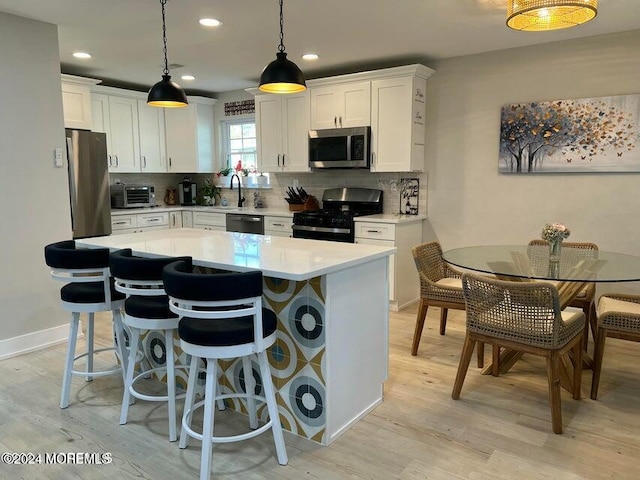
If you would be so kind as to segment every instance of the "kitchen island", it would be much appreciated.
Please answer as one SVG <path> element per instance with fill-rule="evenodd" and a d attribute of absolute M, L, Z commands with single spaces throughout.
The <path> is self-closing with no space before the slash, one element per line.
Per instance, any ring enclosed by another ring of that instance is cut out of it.
<path fill-rule="evenodd" d="M 262 270 L 264 277 L 264 304 L 276 313 L 278 320 L 277 341 L 268 353 L 283 429 L 325 445 L 330 443 L 381 402 L 388 366 L 388 322 L 389 316 L 388 283 L 389 279 L 388 256 L 396 252 L 395 248 L 226 232 L 220 232 L 183 228 L 76 240 L 79 245 L 88 247 L 131 248 L 135 254 L 150 256 L 191 256 L 197 266 L 239 272 L 255 269 Z M 236 391 L 241 388 L 241 362 L 220 362 L 223 371 L 220 383 L 223 390 Z M 152 366 L 162 365 L 164 345 L 159 337 L 144 338 L 144 346 Z M 177 355 L 181 363 L 185 363 L 185 356 L 180 350 Z M 258 415 L 266 418 L 267 411 L 263 406 Z M 235 404 L 237 410 L 246 411 L 243 405 Z M 186 386 L 186 377 L 177 380 Z"/>

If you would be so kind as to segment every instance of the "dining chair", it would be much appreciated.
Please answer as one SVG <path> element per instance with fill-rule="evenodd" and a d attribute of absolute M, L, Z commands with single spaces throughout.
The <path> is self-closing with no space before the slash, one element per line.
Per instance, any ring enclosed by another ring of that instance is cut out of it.
<path fill-rule="evenodd" d="M 462 273 L 452 268 L 444 261 L 441 247 L 439 243 L 434 241 L 421 244 L 411 248 L 420 281 L 420 301 L 411 351 L 412 356 L 417 355 L 428 308 L 432 306 L 441 308 L 440 319 L 440 335 L 445 335 L 448 309 L 465 310 L 465 304 L 463 296 L 461 277 Z M 478 367 L 482 367 L 484 363 L 484 351 L 483 344 L 478 344 Z"/>
<path fill-rule="evenodd" d="M 596 325 L 595 293 L 596 289 L 595 283 L 589 283 L 568 306 L 582 309 L 586 317 L 585 328 L 585 334 L 583 340 L 585 351 L 588 343 L 588 331 L 590 326 L 592 335 L 595 340 L 597 326 Z M 590 259 L 597 255 L 598 247 L 595 243 L 585 242 L 566 242 L 562 241 L 562 251 L 565 255 L 569 255 L 577 261 L 583 259 Z M 534 239 L 529 242 L 529 246 L 548 246 L 550 242 L 540 239 Z M 545 262 L 545 267 L 548 266 L 548 250 L 543 250 L 545 258 L 541 260 Z M 536 262 L 536 255 L 530 255 L 533 264 Z"/>
<path fill-rule="evenodd" d="M 611 337 L 640 342 L 640 295 L 610 293 L 599 297 L 597 309 L 597 332 L 595 336 L 595 350 L 592 382 L 590 398 L 596 401 L 598 392 L 606 337 Z"/>
<path fill-rule="evenodd" d="M 467 330 L 452 394 L 454 401 L 459 398 L 475 344 L 480 341 L 494 346 L 494 358 L 501 347 L 541 356 L 546 358 L 553 432 L 558 434 L 562 433 L 561 392 L 561 363 L 571 350 L 573 354 L 572 393 L 573 399 L 580 399 L 582 364 L 582 341 L 585 319 L 584 313 L 578 310 L 561 310 L 558 293 L 554 286 L 543 282 L 519 282 L 500 280 L 465 273 L 462 277 L 463 293 L 466 306 Z"/>

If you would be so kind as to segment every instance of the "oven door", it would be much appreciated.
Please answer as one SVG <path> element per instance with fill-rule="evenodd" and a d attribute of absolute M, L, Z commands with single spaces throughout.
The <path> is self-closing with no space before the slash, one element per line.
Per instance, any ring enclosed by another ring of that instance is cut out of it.
<path fill-rule="evenodd" d="M 347 228 L 338 228 L 313 226 L 295 225 L 292 226 L 293 234 L 293 238 L 298 238 L 320 240 L 333 241 L 349 243 L 354 243 L 354 230 Z"/>

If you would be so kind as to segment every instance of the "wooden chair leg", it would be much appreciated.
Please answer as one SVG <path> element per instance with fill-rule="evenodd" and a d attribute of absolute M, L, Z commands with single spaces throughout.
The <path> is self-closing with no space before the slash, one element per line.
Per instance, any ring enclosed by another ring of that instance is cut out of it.
<path fill-rule="evenodd" d="M 573 368 L 572 395 L 573 399 L 578 400 L 581 398 L 581 391 L 582 369 L 583 361 L 582 363 L 583 342 L 578 340 L 573 347 L 575 364 Z"/>
<path fill-rule="evenodd" d="M 552 427 L 555 434 L 562 434 L 562 419 L 560 389 L 560 366 L 559 351 L 551 351 L 549 357 L 547 357 L 547 372 L 549 388 L 549 396 L 552 420 Z"/>
<path fill-rule="evenodd" d="M 598 327 L 595 339 L 595 346 L 593 370 L 590 398 L 596 401 L 598 392 L 601 371 L 606 337 L 606 330 Z"/>
<path fill-rule="evenodd" d="M 479 368 L 483 368 L 484 366 L 484 348 L 485 344 L 482 342 L 477 342 L 477 351 L 476 349 L 477 355 L 477 367 Z"/>
<path fill-rule="evenodd" d="M 493 376 L 497 377 L 499 376 L 500 360 L 500 346 L 498 345 L 493 345 L 492 348 L 492 372 L 491 372 Z"/>
<path fill-rule="evenodd" d="M 465 339 L 457 373 L 452 394 L 452 398 L 455 400 L 459 399 L 461 390 L 469 365 L 476 341 L 467 332 Z"/>
<path fill-rule="evenodd" d="M 446 326 L 447 320 L 448 309 L 443 307 L 441 308 L 440 323 L 440 335 L 445 335 Z"/>
<path fill-rule="evenodd" d="M 421 298 L 419 307 L 417 315 L 416 323 L 411 351 L 411 355 L 416 356 L 421 338 L 427 312 L 428 306 L 427 302 Z"/>
<path fill-rule="evenodd" d="M 585 316 L 586 321 L 585 322 L 583 338 L 582 344 L 585 351 L 587 351 L 588 345 L 589 334 L 590 322 L 591 306 L 591 302 L 590 304 L 586 306 L 583 308 L 583 312 Z"/>

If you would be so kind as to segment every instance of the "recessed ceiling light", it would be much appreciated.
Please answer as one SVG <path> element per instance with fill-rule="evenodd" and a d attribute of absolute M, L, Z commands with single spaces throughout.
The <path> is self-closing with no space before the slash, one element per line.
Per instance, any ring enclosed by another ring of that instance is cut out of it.
<path fill-rule="evenodd" d="M 318 59 L 319 58 L 317 54 L 312 53 L 308 53 L 301 56 L 303 60 L 313 61 Z"/>
<path fill-rule="evenodd" d="M 217 27 L 221 25 L 222 25 L 222 21 L 212 18 L 201 18 L 199 21 L 200 24 L 204 26 L 211 27 Z"/>
<path fill-rule="evenodd" d="M 91 54 L 84 52 L 75 52 L 72 54 L 75 58 L 84 59 L 88 59 L 92 57 Z"/>
<path fill-rule="evenodd" d="M 187 81 L 191 81 L 195 80 L 195 76 L 187 74 L 181 76 L 181 79 Z"/>

